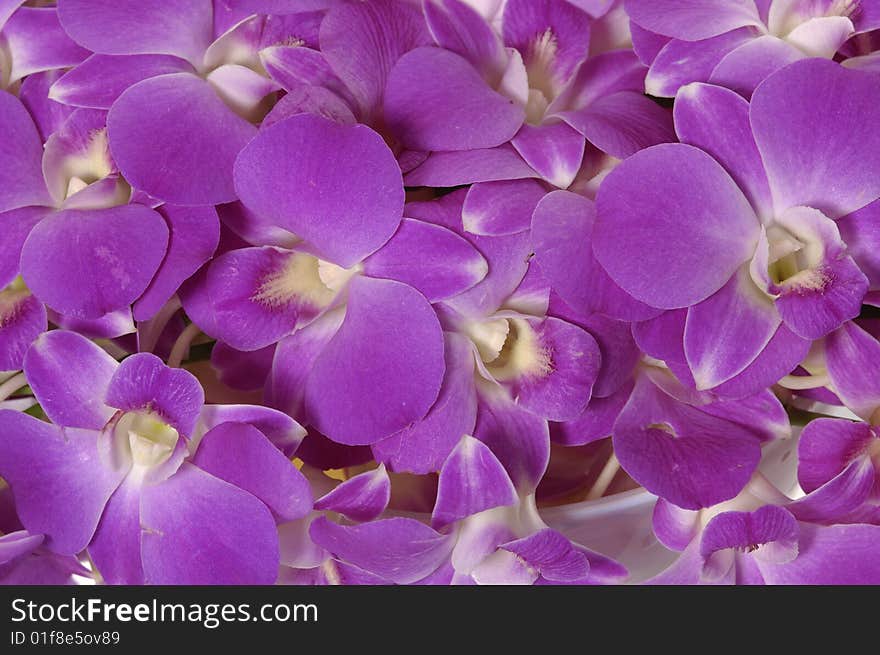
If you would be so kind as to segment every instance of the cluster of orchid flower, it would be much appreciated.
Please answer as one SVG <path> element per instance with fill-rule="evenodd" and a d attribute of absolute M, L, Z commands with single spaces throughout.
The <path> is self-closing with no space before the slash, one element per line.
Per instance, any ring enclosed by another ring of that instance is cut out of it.
<path fill-rule="evenodd" d="M 333 584 L 880 583 L 880 318 L 880 138 L 880 0 L 0 0 L 0 372 L 0 581 L 5 583 L 212 584 Z M 653 571 L 590 539 L 611 529 L 624 545 L 648 532 L 667 556 Z M 626 520 L 635 498 L 649 509 Z"/>

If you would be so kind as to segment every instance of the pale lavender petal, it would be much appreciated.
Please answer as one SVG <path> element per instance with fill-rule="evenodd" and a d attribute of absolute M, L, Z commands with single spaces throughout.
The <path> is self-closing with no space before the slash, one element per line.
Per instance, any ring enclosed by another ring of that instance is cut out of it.
<path fill-rule="evenodd" d="M 303 517 L 312 510 L 312 496 L 309 483 L 303 475 L 283 453 L 258 429 L 246 423 L 223 423 L 208 431 L 200 442 L 192 463 L 212 475 L 250 493 L 262 501 L 280 520 L 295 520 Z"/>
<path fill-rule="evenodd" d="M 548 182 L 559 188 L 567 188 L 572 184 L 580 169 L 584 154 L 585 142 L 584 137 L 565 122 L 560 121 L 536 126 L 524 123 L 511 142 L 523 159 Z"/>
<path fill-rule="evenodd" d="M 880 369 L 875 365 L 880 359 L 880 342 L 865 330 L 852 322 L 848 322 L 827 336 L 825 342 L 825 349 L 827 368 L 835 392 L 847 407 L 863 418 L 870 420 L 880 406 Z"/>
<path fill-rule="evenodd" d="M 880 121 L 880 89 L 873 74 L 843 68 L 831 60 L 810 59 L 792 64 L 768 78 L 754 94 L 751 106 L 751 121 L 755 138 L 764 161 L 778 214 L 793 206 L 812 206 L 833 219 L 848 214 L 880 197 L 880 134 L 870 132 L 863 134 L 845 127 L 854 124 L 870 124 Z M 782 115 L 778 109 L 782 106 L 790 108 Z M 842 96 L 849 99 L 845 104 L 839 101 Z"/>
<path fill-rule="evenodd" d="M 413 5 L 385 0 L 377 0 L 369 3 L 342 3 L 331 9 L 321 23 L 319 39 L 322 51 L 336 73 L 340 77 L 357 100 L 361 120 L 368 123 L 380 116 L 383 95 L 390 72 L 401 55 L 416 47 L 429 44 L 430 38 L 420 8 Z"/>
<path fill-rule="evenodd" d="M 651 31 L 676 38 L 694 41 L 705 39 L 744 26 L 762 26 L 754 0 L 626 0 L 625 4 L 627 12 L 633 21 L 642 27 Z"/>
<path fill-rule="evenodd" d="M 481 390 L 479 396 L 479 406 L 474 436 L 487 445 L 504 466 L 518 490 L 528 493 L 534 490 L 543 476 L 549 461 L 550 449 L 549 430 L 546 420 L 536 416 L 514 403 L 505 392 L 494 386 Z"/>
<path fill-rule="evenodd" d="M 141 528 L 140 519 L 141 483 L 136 477 L 131 476 L 126 478 L 109 499 L 88 550 L 88 554 L 104 581 L 112 585 L 141 585 L 145 582 L 141 560 Z"/>
<path fill-rule="evenodd" d="M 197 379 L 186 370 L 169 368 L 157 357 L 149 353 L 138 353 L 127 358 L 120 363 L 107 388 L 106 403 L 110 406 L 125 411 L 148 409 L 157 413 L 167 421 L 182 435 L 187 437 L 193 433 L 204 399 L 204 393 Z"/>
<path fill-rule="evenodd" d="M 58 15 L 65 30 L 75 41 L 97 53 L 122 55 L 137 54 L 165 54 L 183 57 L 196 64 L 200 64 L 202 55 L 212 40 L 212 4 L 210 0 L 183 0 L 176 4 L 172 13 L 162 0 L 59 0 Z"/>
<path fill-rule="evenodd" d="M 130 87 L 114 102 L 107 119 L 110 149 L 121 172 L 132 185 L 163 201 L 177 205 L 194 206 L 231 202 L 236 199 L 232 171 L 236 156 L 258 130 L 227 107 L 208 83 L 189 73 L 175 73 L 146 79 Z M 162 108 L 161 113 L 154 110 L 158 103 Z"/>
<path fill-rule="evenodd" d="M 455 53 L 437 48 L 426 47 L 413 50 L 402 57 L 390 72 L 384 98 L 386 126 L 403 145 L 413 150 L 471 150 L 498 146 L 510 140 L 522 125 L 525 115 L 522 107 L 490 88 L 475 69 L 464 59 Z"/>
<path fill-rule="evenodd" d="M 749 121 L 749 105 L 742 97 L 729 90 L 706 84 L 691 84 L 681 89 L 677 97 L 674 108 L 675 130 L 681 142 L 698 147 L 709 154 L 724 167 L 747 197 L 758 216 L 762 218 L 772 218 L 773 212 L 770 191 L 760 154 L 753 138 Z"/>
<path fill-rule="evenodd" d="M 394 280 L 406 283 L 422 293 L 432 303 L 466 291 L 481 281 L 488 273 L 488 264 L 481 254 L 467 241 L 450 230 L 442 227 L 414 219 L 404 218 L 394 235 L 376 252 L 363 261 L 363 273 L 369 276 Z"/>
<path fill-rule="evenodd" d="M 105 505 L 125 474 L 125 470 L 115 470 L 105 465 L 98 449 L 98 432 L 73 429 L 64 430 L 17 411 L 0 410 L 0 473 L 12 489 L 19 518 L 30 532 L 45 535 L 47 548 L 62 554 L 77 554 L 89 543 Z"/>
<path fill-rule="evenodd" d="M 379 517 L 385 510 L 390 499 L 391 489 L 391 483 L 384 466 L 381 465 L 375 469 L 360 474 L 346 480 L 315 502 L 315 509 L 332 511 L 341 514 L 352 521 L 361 522 L 371 521 Z"/>
<path fill-rule="evenodd" d="M 419 166 L 407 174 L 405 180 L 407 186 L 423 186 L 452 187 L 470 183 L 530 178 L 539 176 L 523 159 L 510 144 L 505 144 L 496 148 L 471 150 L 456 152 L 434 152 Z"/>
<path fill-rule="evenodd" d="M 448 556 L 454 544 L 454 539 L 449 536 L 440 534 L 418 521 L 408 518 L 392 518 L 351 526 L 341 526 L 321 517 L 313 522 L 309 533 L 314 541 L 344 561 L 398 584 L 409 584 L 426 577 L 440 566 Z"/>
<path fill-rule="evenodd" d="M 22 250 L 21 261 L 22 274 L 28 286 L 38 298 L 59 312 L 79 318 L 96 318 L 129 305 L 146 289 L 164 256 L 168 237 L 168 229 L 162 217 L 152 210 L 140 205 L 125 205 L 106 209 L 60 211 L 43 220 L 31 232 Z"/>
<path fill-rule="evenodd" d="M 719 164 L 701 150 L 681 144 L 659 145 L 639 152 L 615 168 L 604 181 L 597 199 L 597 216 L 593 234 L 593 249 L 598 260 L 618 284 L 638 299 L 658 307 L 669 308 L 684 307 L 703 300 L 722 287 L 754 251 L 760 230 L 758 221 L 747 199 Z M 636 268 L 629 265 L 634 259 L 642 263 Z"/>
<path fill-rule="evenodd" d="M 474 383 L 474 371 L 475 365 L 472 344 L 467 337 L 454 333 L 445 333 L 445 355 L 446 371 L 438 398 L 424 418 L 389 437 L 372 445 L 372 451 L 376 459 L 387 464 L 392 471 L 422 474 L 439 471 L 444 461 L 463 435 L 473 433 L 477 411 L 477 398 Z"/>
<path fill-rule="evenodd" d="M 803 431 L 798 443 L 798 480 L 805 492 L 811 493 L 837 476 L 849 466 L 852 461 L 862 456 L 877 437 L 870 426 L 864 423 L 832 418 L 820 418 L 809 422 Z"/>
<path fill-rule="evenodd" d="M 242 152 L 235 163 L 235 184 L 244 204 L 263 218 L 298 235 L 310 243 L 320 256 L 347 269 L 387 241 L 398 227 L 402 214 L 404 194 L 400 171 L 392 153 L 379 135 L 363 125 L 341 125 L 313 115 L 303 114 L 285 119 L 262 131 Z M 327 189 L 345 189 L 345 193 L 326 193 Z"/>
<path fill-rule="evenodd" d="M 191 276 L 206 262 L 213 256 L 219 242 L 220 226 L 217 214 L 213 207 L 180 207 L 172 205 L 164 205 L 157 210 L 166 221 L 169 228 L 169 242 L 165 257 L 157 273 L 144 293 L 134 304 L 134 319 L 140 321 L 148 320 L 154 316 L 177 290 L 183 282 Z"/>
<path fill-rule="evenodd" d="M 468 435 L 464 435 L 446 459 L 440 472 L 437 495 L 431 521 L 434 528 L 441 529 L 446 525 L 494 507 L 515 505 L 518 501 L 517 492 L 504 468 L 489 448 L 482 442 Z"/>
<path fill-rule="evenodd" d="M 141 546 L 146 584 L 250 584 L 272 584 L 278 575 L 279 549 L 275 521 L 266 506 L 250 494 L 212 476 L 185 462 L 176 474 L 159 484 L 145 487 L 141 507 Z"/>
<path fill-rule="evenodd" d="M 772 73 L 789 64 L 804 58 L 804 54 L 788 42 L 771 35 L 765 35 L 745 42 L 727 53 L 717 64 L 708 78 L 709 82 L 731 89 L 749 99 L 757 86 Z"/>
<path fill-rule="evenodd" d="M 461 218 L 464 230 L 475 235 L 499 236 L 521 232 L 530 228 L 532 214 L 539 201 L 547 194 L 546 189 L 537 181 L 525 179 L 478 183 L 471 186 L 467 193 L 462 209 Z"/>
<path fill-rule="evenodd" d="M 684 551 L 700 531 L 699 512 L 683 509 L 662 498 L 658 498 L 652 514 L 652 525 L 653 531 L 658 540 L 668 548 L 680 551 Z"/>
<path fill-rule="evenodd" d="M 109 109 L 113 103 L 126 89 L 140 81 L 163 74 L 194 72 L 192 66 L 184 60 L 174 56 L 149 54 L 135 55 L 114 55 L 94 54 L 53 83 L 48 96 L 55 101 L 69 105 L 102 109 Z"/>
<path fill-rule="evenodd" d="M 20 100 L 5 91 L 0 91 L 0 212 L 32 205 L 50 205 L 51 203 L 42 174 L 42 141 L 30 116 Z"/>
<path fill-rule="evenodd" d="M 371 444 L 422 418 L 437 398 L 444 374 L 443 339 L 439 321 L 425 298 L 406 284 L 357 276 L 351 283 L 346 315 L 342 325 L 317 358 L 308 379 L 305 400 L 309 418 L 318 430 L 333 440 L 348 445 Z"/>
<path fill-rule="evenodd" d="M 25 357 L 24 366 L 29 384 L 46 415 L 55 423 L 61 426 L 102 430 L 115 411 L 104 403 L 106 392 L 117 367 L 117 362 L 100 347 L 79 334 L 62 330 L 54 330 L 44 334 L 36 340 Z"/>

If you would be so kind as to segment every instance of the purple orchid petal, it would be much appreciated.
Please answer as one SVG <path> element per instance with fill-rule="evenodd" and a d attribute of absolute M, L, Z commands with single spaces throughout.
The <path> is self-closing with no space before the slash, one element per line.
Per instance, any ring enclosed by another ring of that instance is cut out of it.
<path fill-rule="evenodd" d="M 458 0 L 431 0 L 424 3 L 424 10 L 427 26 L 436 43 L 441 47 L 462 56 L 477 69 L 485 80 L 493 87 L 498 83 L 503 75 L 506 65 L 506 55 L 500 38 L 479 13 L 465 3 Z"/>
<path fill-rule="evenodd" d="M 0 30 L 3 27 L 10 17 L 26 0 L 0 0 Z"/>
<path fill-rule="evenodd" d="M 746 98 L 750 98 L 757 86 L 774 72 L 789 64 L 804 58 L 804 54 L 788 42 L 770 35 L 765 35 L 745 42 L 724 55 L 712 71 L 708 79 L 709 82 L 732 89 Z"/>
<path fill-rule="evenodd" d="M 432 526 L 436 529 L 441 529 L 446 525 L 494 507 L 515 505 L 518 501 L 517 492 L 504 468 L 489 448 L 480 441 L 468 435 L 464 435 L 446 459 L 440 472 L 437 498 L 432 515 Z"/>
<path fill-rule="evenodd" d="M 556 443 L 566 446 L 578 446 L 588 444 L 611 436 L 614 424 L 618 416 L 628 401 L 632 391 L 632 385 L 625 385 L 610 396 L 604 397 L 593 397 L 581 415 L 569 421 L 550 424 L 550 437 Z"/>
<path fill-rule="evenodd" d="M 293 248 L 302 241 L 299 237 L 287 230 L 274 225 L 267 219 L 251 211 L 240 202 L 235 202 L 221 205 L 216 208 L 222 224 L 248 244 L 259 246 L 275 246 L 287 249 Z M 220 248 L 221 252 L 233 250 L 241 245 L 231 243 L 228 247 Z"/>
<path fill-rule="evenodd" d="M 554 311 L 556 315 L 584 328 L 593 336 L 599 346 L 601 357 L 601 366 L 592 391 L 592 397 L 607 397 L 629 382 L 633 372 L 642 355 L 633 338 L 630 324 L 622 321 L 613 320 L 599 314 L 595 314 L 586 318 L 561 314 L 557 307 Z"/>
<path fill-rule="evenodd" d="M 863 418 L 870 420 L 880 406 L 880 371 L 875 363 L 880 360 L 880 342 L 869 333 L 854 323 L 848 322 L 826 337 L 825 348 L 827 368 L 835 392 L 847 407 Z"/>
<path fill-rule="evenodd" d="M 684 551 L 692 541 L 699 533 L 700 525 L 699 521 L 700 515 L 697 511 L 682 509 L 662 498 L 658 498 L 652 514 L 652 525 L 654 534 L 663 545 L 673 550 Z"/>
<path fill-rule="evenodd" d="M 244 65 L 238 64 L 223 64 L 209 73 L 205 79 L 213 88 L 224 103 L 243 119 L 250 122 L 258 122 L 267 112 L 278 96 L 274 93 L 280 90 L 280 85 L 274 81 Z"/>
<path fill-rule="evenodd" d="M 367 571 L 398 584 L 408 584 L 424 578 L 438 568 L 448 556 L 455 542 L 450 536 L 442 535 L 423 524 L 408 518 L 392 518 L 351 526 L 341 526 L 321 517 L 313 522 L 309 533 L 314 541 L 341 559 Z"/>
<path fill-rule="evenodd" d="M 127 358 L 120 363 L 107 388 L 106 405 L 125 411 L 134 411 L 148 408 L 161 416 L 173 426 L 182 436 L 192 435 L 204 401 L 204 393 L 197 379 L 188 370 L 168 368 L 158 357 L 149 353 L 138 353 Z"/>
<path fill-rule="evenodd" d="M 270 76 L 286 90 L 294 89 L 303 84 L 323 88 L 333 93 L 345 102 L 346 106 L 352 103 L 347 87 L 337 76 L 321 52 L 299 46 L 277 46 L 261 50 L 260 59 Z"/>
<path fill-rule="evenodd" d="M 370 3 L 341 3 L 330 10 L 321 24 L 319 38 L 321 50 L 335 72 L 343 81 L 357 101 L 361 120 L 368 123 L 381 115 L 382 99 L 390 71 L 401 56 L 412 49 L 429 43 L 430 39 L 420 8 L 410 4 L 388 0 L 378 0 Z"/>
<path fill-rule="evenodd" d="M 346 268 L 350 267 L 385 243 L 398 227 L 402 214 L 404 195 L 399 168 L 391 152 L 378 134 L 363 126 L 341 125 L 313 115 L 303 114 L 286 119 L 264 130 L 242 151 L 235 164 L 236 187 L 245 206 L 274 224 L 297 234 L 311 244 L 320 256 Z M 327 188 L 345 188 L 345 194 L 326 194 Z"/>
<path fill-rule="evenodd" d="M 829 59 L 833 58 L 835 54 L 853 34 L 855 30 L 852 22 L 848 16 L 818 16 L 810 18 L 795 27 L 785 37 L 787 41 L 811 57 L 819 57 Z"/>
<path fill-rule="evenodd" d="M 539 578 L 539 573 L 516 555 L 508 551 L 499 550 L 483 560 L 471 573 L 472 578 L 480 585 L 532 585 Z"/>
<path fill-rule="evenodd" d="M 488 271 L 488 264 L 481 254 L 464 239 L 448 229 L 414 219 L 404 218 L 396 232 L 384 246 L 363 262 L 364 275 L 395 280 L 406 283 L 422 293 L 431 302 L 442 300 L 466 291 L 484 279 Z"/>
<path fill-rule="evenodd" d="M 525 493 L 533 491 L 545 473 L 549 461 L 550 449 L 549 430 L 546 420 L 534 415 L 513 402 L 506 393 L 494 386 L 490 388 L 481 389 L 479 395 L 479 409 L 473 435 L 487 445 L 504 466 L 517 489 Z"/>
<path fill-rule="evenodd" d="M 681 87 L 693 82 L 702 82 L 708 80 L 719 63 L 726 55 L 742 45 L 751 42 L 752 34 L 749 29 L 744 28 L 722 34 L 708 39 L 697 41 L 672 40 L 663 47 L 650 65 L 645 81 L 645 90 L 652 95 L 659 97 L 674 97 Z"/>
<path fill-rule="evenodd" d="M 239 7 L 252 6 L 250 13 L 266 14 L 259 43 L 260 49 L 286 42 L 300 42 L 307 47 L 317 49 L 319 45 L 319 27 L 325 15 L 325 11 L 342 0 L 299 0 L 292 5 L 288 2 L 272 0 L 237 0 Z M 260 4 L 265 6 L 258 10 Z"/>
<path fill-rule="evenodd" d="M 168 230 L 163 219 L 155 212 L 140 205 L 126 205 L 105 209 L 60 211 L 46 218 L 33 229 L 23 247 L 21 258 L 22 274 L 28 286 L 38 298 L 60 313 L 82 318 L 96 318 L 131 304 L 147 287 L 163 258 L 168 240 Z"/>
<path fill-rule="evenodd" d="M 840 525 L 823 527 L 802 523 L 798 557 L 785 565 L 761 568 L 767 584 L 877 584 L 880 579 L 880 558 L 877 553 L 880 542 L 880 526 L 868 525 Z"/>
<path fill-rule="evenodd" d="M 420 165 L 406 175 L 405 181 L 408 186 L 424 186 L 451 187 L 471 183 L 539 177 L 537 173 L 527 164 L 511 145 L 505 144 L 496 148 L 471 150 L 456 152 L 434 152 Z"/>
<path fill-rule="evenodd" d="M 355 124 L 357 121 L 349 105 L 335 93 L 322 87 L 317 87 L 304 84 L 291 85 L 286 94 L 275 105 L 262 121 L 261 127 L 266 128 L 291 116 L 306 113 L 318 115 L 335 122 L 345 124 Z"/>
<path fill-rule="evenodd" d="M 786 507 L 798 520 L 819 523 L 823 522 L 827 523 L 850 522 L 841 520 L 859 509 L 869 498 L 877 482 L 877 472 L 870 457 L 862 455 L 849 463 L 840 473 L 805 496 Z"/>
<path fill-rule="evenodd" d="M 750 258 L 758 240 L 759 224 L 747 200 L 717 162 L 701 151 L 690 146 L 673 144 L 657 146 L 641 151 L 615 168 L 604 181 L 597 200 L 597 218 L 592 238 L 595 256 L 616 282 L 636 298 L 658 307 L 671 308 L 688 306 L 706 298 L 724 285 L 743 262 Z M 642 261 L 637 270 L 627 263 L 632 257 Z"/>
<path fill-rule="evenodd" d="M 595 206 L 593 202 L 576 194 L 564 191 L 555 191 L 545 196 L 535 209 L 532 219 L 532 239 L 535 256 L 552 288 L 576 312 L 586 316 L 596 312 L 623 319 L 633 320 L 644 319 L 656 313 L 654 309 L 633 298 L 613 281 L 595 259 L 591 243 L 595 217 Z"/>
<path fill-rule="evenodd" d="M 176 474 L 159 484 L 144 487 L 141 504 L 141 551 L 146 584 L 272 584 L 278 576 L 279 550 L 275 522 L 269 510 L 252 495 L 212 476 L 185 462 Z"/>
<path fill-rule="evenodd" d="M 26 292 L 11 290 L 2 290 L 0 294 L 0 370 L 16 370 L 22 368 L 26 353 L 31 344 L 48 328 L 47 313 L 43 304 L 32 295 Z"/>
<path fill-rule="evenodd" d="M 29 532 L 45 534 L 47 548 L 62 554 L 77 554 L 89 543 L 105 505 L 125 474 L 125 470 L 115 470 L 105 465 L 98 450 L 98 434 L 93 431 L 62 429 L 16 411 L 0 410 L 0 431 L 3 446 L 0 450 L 0 474 L 12 488 L 19 517 Z M 63 503 L 56 502 L 60 498 L 66 499 Z"/>
<path fill-rule="evenodd" d="M 499 146 L 512 138 L 521 126 L 525 116 L 523 108 L 490 88 L 471 65 L 459 55 L 442 49 L 425 47 L 414 50 L 401 57 L 389 75 L 384 97 L 386 125 L 405 147 L 416 150 L 469 150 Z"/>
<path fill-rule="evenodd" d="M 265 435 L 274 446 L 286 455 L 290 456 L 295 452 L 305 436 L 306 430 L 286 414 L 270 408 L 256 405 L 226 405 L 206 405 L 202 408 L 199 421 L 200 429 L 207 431 L 224 423 L 243 423 L 253 426 Z"/>
<path fill-rule="evenodd" d="M 685 354 L 698 390 L 711 389 L 739 374 L 755 360 L 777 332 L 781 319 L 771 299 L 754 284 L 748 272 L 748 268 L 744 265 L 722 289 L 703 301 L 691 307 L 688 311 L 684 335 Z"/>
<path fill-rule="evenodd" d="M 624 158 L 650 146 L 675 141 L 670 112 L 639 92 L 629 91 L 621 91 L 598 99 L 583 109 L 561 112 L 557 114 L 600 150 L 615 157 Z"/>
<path fill-rule="evenodd" d="M 125 178 L 134 186 L 165 202 L 187 206 L 217 204 L 236 200 L 232 171 L 236 156 L 257 132 L 256 128 L 242 119 L 226 106 L 207 82 L 186 72 L 149 78 L 130 87 L 114 102 L 107 120 L 111 152 Z M 153 111 L 158 102 L 162 105 L 162 112 Z"/>
<path fill-rule="evenodd" d="M 718 35 L 743 26 L 753 26 L 761 28 L 762 24 L 754 0 L 626 0 L 625 4 L 627 12 L 633 21 L 642 27 L 656 33 L 691 41 L 697 41 Z"/>
<path fill-rule="evenodd" d="M 705 84 L 692 84 L 680 90 L 675 103 L 674 114 L 676 132 L 681 142 L 698 147 L 709 154 L 724 167 L 748 198 L 757 215 L 762 218 L 769 218 L 773 216 L 772 198 L 760 154 L 753 138 L 749 121 L 749 104 L 734 92 L 719 87 Z"/>
<path fill-rule="evenodd" d="M 841 128 L 856 121 L 870 123 L 880 119 L 880 91 L 872 74 L 848 70 L 830 61 L 810 59 L 792 64 L 768 78 L 754 94 L 751 106 L 751 121 L 755 138 L 764 161 L 777 212 L 796 206 L 808 206 L 818 209 L 831 218 L 843 216 L 880 197 L 880 135 L 872 134 L 863 135 Z M 778 111 L 780 105 L 793 108 L 783 118 Z M 850 99 L 847 103 L 839 103 L 841 96 Z"/>
<path fill-rule="evenodd" d="M 562 121 L 535 126 L 523 124 L 511 142 L 523 159 L 548 182 L 559 188 L 568 188 L 574 181 L 580 168 L 584 155 L 585 141 L 582 135 L 566 123 Z"/>
<path fill-rule="evenodd" d="M 478 183 L 471 186 L 467 193 L 462 209 L 461 218 L 464 230 L 474 235 L 499 236 L 521 232 L 530 227 L 532 213 L 540 200 L 546 193 L 546 189 L 535 180 L 510 180 L 504 181 Z"/>
<path fill-rule="evenodd" d="M 503 544 L 500 548 L 515 554 L 537 570 L 545 580 L 556 582 L 580 580 L 586 579 L 590 571 L 590 563 L 585 554 L 574 547 L 570 541 L 557 531 L 547 528 L 524 538 Z"/>
<path fill-rule="evenodd" d="M 820 418 L 809 422 L 804 429 L 798 443 L 798 480 L 805 492 L 812 493 L 844 471 L 852 462 L 862 456 L 877 437 L 872 429 L 868 424 L 840 419 Z"/>
<path fill-rule="evenodd" d="M 664 36 L 645 29 L 634 22 L 630 21 L 630 28 L 633 50 L 641 62 L 646 66 L 650 66 L 664 46 L 672 40 L 671 37 Z"/>
<path fill-rule="evenodd" d="M 18 93 L 19 98 L 31 115 L 43 140 L 44 141 L 59 128 L 76 108 L 71 106 L 57 102 L 49 97 L 51 88 L 54 84 L 63 75 L 64 71 L 59 69 L 30 75 L 22 81 Z"/>
<path fill-rule="evenodd" d="M 601 364 L 601 357 L 597 343 L 589 333 L 570 323 L 554 318 L 547 318 L 534 328 L 534 336 L 539 356 L 535 367 L 526 370 L 522 376 L 514 381 L 513 392 L 519 405 L 539 416 L 556 421 L 572 420 L 580 415 L 586 407 Z"/>
<path fill-rule="evenodd" d="M 149 54 L 135 55 L 114 55 L 94 54 L 52 84 L 49 94 L 50 99 L 69 105 L 109 110 L 114 101 L 129 87 L 143 80 L 160 75 L 176 73 L 194 73 L 194 68 L 184 60 L 174 56 Z"/>
<path fill-rule="evenodd" d="M 51 203 L 42 174 L 41 162 L 42 150 L 42 141 L 26 109 L 16 97 L 4 91 L 0 91 L 0 212 L 31 205 L 47 205 Z"/>
<path fill-rule="evenodd" d="M 58 4 L 58 16 L 65 30 L 78 43 L 97 53 L 121 55 L 140 54 L 164 54 L 182 57 L 198 65 L 205 50 L 212 40 L 212 3 L 208 0 L 184 0 L 176 5 L 174 12 L 169 12 L 166 4 L 160 0 L 61 0 Z"/>
<path fill-rule="evenodd" d="M 257 391 L 262 389 L 271 371 L 275 350 L 274 344 L 258 350 L 249 352 L 239 351 L 221 342 L 217 342 L 211 352 L 211 364 L 223 384 L 234 389 L 244 391 Z"/>
<path fill-rule="evenodd" d="M 145 582 L 141 558 L 141 535 L 140 510 L 142 486 L 140 481 L 132 475 L 123 481 L 110 498 L 105 508 L 94 536 L 88 547 L 88 554 L 105 582 L 112 585 L 141 585 Z"/>
<path fill-rule="evenodd" d="M 315 509 L 337 512 L 350 520 L 358 522 L 367 522 L 378 518 L 385 510 L 389 503 L 391 491 L 391 483 L 383 464 L 377 468 L 360 474 L 345 481 L 326 494 L 315 502 Z"/>
<path fill-rule="evenodd" d="M 339 330 L 324 348 L 310 372 L 305 393 L 306 411 L 315 427 L 334 441 L 349 445 L 372 444 L 423 417 L 437 398 L 444 373 L 443 339 L 439 321 L 427 301 L 411 287 L 397 282 L 359 277 L 352 280 L 345 318 Z"/>
<path fill-rule="evenodd" d="M 859 269 L 865 274 L 871 285 L 871 289 L 880 288 L 880 199 L 836 221 L 841 238 L 847 246 L 847 252 L 858 265 Z"/>
<path fill-rule="evenodd" d="M 626 471 L 650 491 L 685 509 L 697 509 L 710 506 L 733 497 L 745 486 L 760 459 L 760 447 L 757 438 L 748 429 L 726 420 L 710 416 L 694 408 L 675 401 L 641 376 L 628 403 L 614 426 L 614 441 L 615 453 Z"/>
<path fill-rule="evenodd" d="M 748 431 L 763 443 L 777 439 L 789 439 L 792 435 L 792 428 L 785 408 L 773 392 L 766 388 L 748 397 L 729 400 L 722 399 L 700 406 L 701 410 L 707 414 L 727 420 Z"/>
<path fill-rule="evenodd" d="M 445 357 L 446 371 L 438 398 L 424 418 L 389 437 L 372 445 L 372 452 L 377 460 L 386 463 L 394 472 L 409 472 L 422 475 L 440 470 L 444 461 L 463 435 L 473 433 L 477 411 L 477 399 L 474 384 L 474 373 L 475 365 L 472 345 L 469 339 L 456 333 L 445 333 Z"/>
<path fill-rule="evenodd" d="M 117 368 L 117 362 L 101 348 L 81 335 L 61 330 L 54 330 L 44 334 L 33 343 L 24 360 L 24 368 L 31 388 L 46 415 L 59 426 L 102 430 L 114 413 L 113 409 L 104 403 L 106 391 Z"/>
<path fill-rule="evenodd" d="M 191 208 L 165 205 L 157 210 L 167 222 L 169 229 L 169 243 L 165 257 L 157 273 L 144 293 L 134 304 L 134 318 L 140 322 L 153 317 L 177 290 L 183 282 L 191 276 L 206 262 L 212 257 L 219 243 L 220 226 L 216 211 L 211 207 L 201 207 Z"/>
<path fill-rule="evenodd" d="M 43 71 L 74 66 L 89 56 L 89 51 L 78 46 L 62 28 L 55 8 L 20 7 L 9 19 L 3 27 L 5 47 L 11 56 L 11 67 L 7 73 L 9 83 L 31 74 Z"/>
<path fill-rule="evenodd" d="M 30 553 L 42 543 L 44 539 L 43 535 L 37 534 L 31 534 L 26 531 L 22 530 L 0 536 L 0 565 L 6 564 L 17 558 Z"/>
<path fill-rule="evenodd" d="M 211 429 L 201 440 L 192 463 L 204 471 L 254 495 L 270 508 L 276 516 L 283 520 L 295 520 L 303 517 L 312 510 L 312 496 L 310 487 L 305 477 L 258 429 L 245 423 L 223 423 Z"/>

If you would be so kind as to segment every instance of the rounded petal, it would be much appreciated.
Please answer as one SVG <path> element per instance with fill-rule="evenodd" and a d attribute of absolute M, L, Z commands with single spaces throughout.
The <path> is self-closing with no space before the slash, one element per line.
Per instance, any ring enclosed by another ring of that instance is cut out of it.
<path fill-rule="evenodd" d="M 30 205 L 50 205 L 51 201 L 42 174 L 42 140 L 28 112 L 18 98 L 4 91 L 0 91 L 0 212 Z"/>
<path fill-rule="evenodd" d="M 384 512 L 390 500 L 391 488 L 391 482 L 383 464 L 375 469 L 360 474 L 346 480 L 315 502 L 315 509 L 322 510 L 329 510 L 341 514 L 350 520 L 358 522 L 364 522 L 376 519 Z"/>
<path fill-rule="evenodd" d="M 631 19 L 642 27 L 656 33 L 684 40 L 695 41 L 718 35 L 743 26 L 753 26 L 761 28 L 762 24 L 754 0 L 626 0 L 626 10 Z"/>

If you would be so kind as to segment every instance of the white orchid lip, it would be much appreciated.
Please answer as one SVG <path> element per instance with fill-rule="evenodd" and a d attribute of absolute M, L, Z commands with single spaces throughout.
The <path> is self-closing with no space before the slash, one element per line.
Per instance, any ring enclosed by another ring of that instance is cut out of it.
<path fill-rule="evenodd" d="M 549 359 L 534 330 L 527 320 L 520 318 L 493 317 L 483 321 L 470 322 L 465 327 L 465 331 L 474 343 L 482 365 L 496 382 L 505 382 L 531 375 L 545 375 L 549 370 Z"/>
<path fill-rule="evenodd" d="M 283 305 L 294 300 L 322 309 L 331 305 L 334 300 L 346 287 L 350 279 L 360 271 L 361 265 L 346 269 L 303 252 L 294 252 L 289 257 L 283 267 L 267 276 L 253 295 L 252 300 L 271 306 Z"/>
<path fill-rule="evenodd" d="M 150 411 L 131 411 L 123 414 L 113 427 L 114 447 L 122 457 L 129 460 L 134 467 L 149 469 L 161 465 L 171 457 L 179 439 L 178 431 L 157 414 Z"/>

